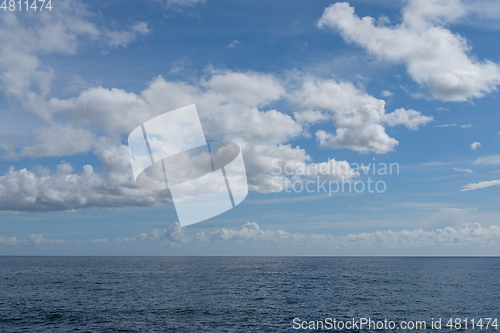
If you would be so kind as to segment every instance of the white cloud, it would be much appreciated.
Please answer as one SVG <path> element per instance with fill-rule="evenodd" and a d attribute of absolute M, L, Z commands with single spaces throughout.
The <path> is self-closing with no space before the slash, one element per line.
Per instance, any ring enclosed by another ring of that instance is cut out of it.
<path fill-rule="evenodd" d="M 424 125 L 433 120 L 433 116 L 423 116 L 420 112 L 413 110 L 407 110 L 400 108 L 388 114 L 385 114 L 382 121 L 386 123 L 390 126 L 402 125 L 406 126 L 409 130 L 417 130 L 420 125 Z"/>
<path fill-rule="evenodd" d="M 337 82 L 333 80 L 323 80 L 315 78 L 306 78 L 300 90 L 294 92 L 290 98 L 298 104 L 307 112 L 314 110 L 316 114 L 306 114 L 306 116 L 314 115 L 322 119 L 321 113 L 327 112 L 331 114 L 331 119 L 336 128 L 335 135 L 321 129 L 316 132 L 316 138 L 323 147 L 336 148 L 347 148 L 361 152 L 373 151 L 379 153 L 385 153 L 394 149 L 398 141 L 388 136 L 382 124 L 385 123 L 390 126 L 402 124 L 411 129 L 415 129 L 420 125 L 429 122 L 433 118 L 424 116 L 419 112 L 412 110 L 399 109 L 389 114 L 385 114 L 385 101 L 376 98 L 357 89 L 353 84 L 346 82 Z"/>
<path fill-rule="evenodd" d="M 113 159 L 119 154 L 108 150 L 99 152 L 104 155 L 111 155 L 112 162 L 106 160 L 107 156 L 100 156 L 103 163 L 103 169 L 111 169 L 111 171 L 98 174 L 94 172 L 92 166 L 88 165 L 83 167 L 83 172 L 77 173 L 69 163 L 58 164 L 56 172 L 52 173 L 44 169 L 35 172 L 24 169 L 17 171 L 12 167 L 5 175 L 0 177 L 0 211 L 25 211 L 29 212 L 44 211 L 68 211 L 89 208 L 120 207 L 131 206 L 148 206 L 171 202 L 171 197 L 167 191 L 156 192 L 140 189 L 133 185 L 133 180 L 128 160 L 128 151 L 126 146 L 119 147 L 122 161 Z M 118 164 L 123 164 L 120 168 Z"/>
<path fill-rule="evenodd" d="M 350 166 L 347 161 L 341 161 L 331 160 L 327 162 L 315 163 L 310 163 L 311 158 L 306 154 L 305 150 L 298 147 L 292 148 L 291 145 L 279 145 L 276 147 L 271 147 L 267 145 L 248 145 L 245 150 L 245 162 L 250 190 L 265 193 L 277 191 L 277 184 L 284 188 L 285 183 L 291 181 L 286 177 L 296 175 L 300 176 L 311 177 L 320 176 L 318 177 L 334 180 L 340 180 L 343 176 L 346 181 L 358 175 Z M 322 174 L 320 170 L 329 170 Z"/>
<path fill-rule="evenodd" d="M 378 124 L 368 124 L 365 128 L 355 132 L 342 128 L 337 129 L 334 135 L 323 130 L 318 130 L 316 133 L 316 137 L 322 147 L 338 149 L 341 148 L 348 148 L 360 152 L 365 152 L 372 151 L 378 153 L 386 153 L 393 150 L 398 143 L 398 141 L 388 136 L 382 126 Z M 371 141 L 372 137 L 377 141 Z"/>
<path fill-rule="evenodd" d="M 238 230 L 227 229 L 223 228 L 211 233 L 209 239 L 214 240 L 244 239 L 246 240 L 260 238 L 265 235 L 265 232 L 261 230 L 257 223 L 253 222 L 247 222 Z"/>
<path fill-rule="evenodd" d="M 469 55 L 471 48 L 463 37 L 448 30 L 445 25 L 456 21 L 466 14 L 466 10 L 459 0 L 410 0 L 403 10 L 402 22 L 393 26 L 388 26 L 384 23 L 376 23 L 374 19 L 368 16 L 360 18 L 354 14 L 354 8 L 347 3 L 336 3 L 326 8 L 318 23 L 319 28 L 328 27 L 339 32 L 346 41 L 355 43 L 365 48 L 380 59 L 405 64 L 409 75 L 418 83 L 426 86 L 435 98 L 447 101 L 463 101 L 476 97 L 481 97 L 490 92 L 496 90 L 500 80 L 500 66 L 488 60 L 480 61 Z"/>
<path fill-rule="evenodd" d="M 120 89 L 107 89 L 100 87 L 83 90 L 77 98 L 64 99 L 52 98 L 48 102 L 53 115 L 58 113 L 64 115 L 71 124 L 76 127 L 83 127 L 91 124 L 95 124 L 107 134 L 112 136 L 124 134 L 136 127 L 134 125 L 139 124 L 147 120 L 149 115 L 153 113 L 146 101 L 139 96 L 133 93 L 129 93 Z"/>
<path fill-rule="evenodd" d="M 142 233 L 135 237 L 124 238 L 118 237 L 117 240 L 119 242 L 132 242 L 155 241 L 161 241 L 173 244 L 176 243 L 183 243 L 188 242 L 194 239 L 184 235 L 182 227 L 177 222 L 167 227 L 169 228 L 160 231 L 159 229 L 154 229 L 150 234 Z"/>
<path fill-rule="evenodd" d="M 483 164 L 500 164 L 500 155 L 489 155 L 491 156 L 487 156 L 481 157 L 477 159 L 473 162 L 474 165 Z"/>
<path fill-rule="evenodd" d="M 152 32 L 152 30 L 148 28 L 147 22 L 138 22 L 128 31 L 121 30 L 113 31 L 105 31 L 104 34 L 107 44 L 112 47 L 125 47 L 129 44 L 137 39 L 137 34 L 144 34 L 142 35 L 148 34 Z"/>
<path fill-rule="evenodd" d="M 498 185 L 500 185 L 500 180 L 494 180 L 490 181 L 485 181 L 477 183 L 471 183 L 465 186 L 464 187 L 461 191 L 466 191 L 480 189 Z"/>
<path fill-rule="evenodd" d="M 16 245 L 18 242 L 16 237 L 12 237 L 6 238 L 4 236 L 0 236 L 0 245 Z"/>
<path fill-rule="evenodd" d="M 385 97 L 390 97 L 394 95 L 395 94 L 387 90 L 385 90 L 382 92 L 382 96 Z"/>
<path fill-rule="evenodd" d="M 364 233 L 357 235 L 349 235 L 342 239 L 344 243 L 363 246 L 369 246 L 393 248 L 423 247 L 443 245 L 448 246 L 457 246 L 469 244 L 479 244 L 494 241 L 498 241 L 500 237 L 500 226 L 492 226 L 484 228 L 477 224 L 470 228 L 467 224 L 460 228 L 445 227 L 447 228 L 425 231 L 421 229 L 409 230 L 404 230 L 395 232 L 391 231 L 379 231 L 372 233 Z"/>
<path fill-rule="evenodd" d="M 35 144 L 31 146 L 25 146 L 20 153 L 19 156 L 38 157 L 68 156 L 80 153 L 85 153 L 92 150 L 97 140 L 95 136 L 90 130 L 78 128 L 74 128 L 70 125 L 58 124 L 54 124 L 49 127 L 41 128 Z"/>
<path fill-rule="evenodd" d="M 78 38 L 97 39 L 100 33 L 96 26 L 87 20 L 89 14 L 78 1 L 66 1 L 50 12 L 41 12 L 31 17 L 29 21 L 14 13 L 6 12 L 0 18 L 0 86 L 6 96 L 14 96 L 22 102 L 24 107 L 36 111 L 44 117 L 48 111 L 44 109 L 44 98 L 50 91 L 53 72 L 50 68 L 41 69 L 40 62 L 37 55 L 55 53 L 70 55 L 75 54 L 78 46 Z"/>
<path fill-rule="evenodd" d="M 408 25 L 419 28 L 426 28 L 430 25 L 441 25 L 455 22 L 466 14 L 466 10 L 460 0 L 423 0 L 419 1 L 410 1 L 407 6 L 403 10 L 403 19 Z"/>
<path fill-rule="evenodd" d="M 112 47 L 120 47 L 118 46 L 125 47 L 131 42 L 135 40 L 136 36 L 133 32 L 127 31 L 106 31 L 105 34 L 107 40 L 107 44 Z"/>
<path fill-rule="evenodd" d="M 463 129 L 468 128 L 470 128 L 474 125 L 470 124 L 463 125 L 453 124 L 445 124 L 441 125 L 437 125 L 434 127 L 454 127 L 458 126 Z"/>
<path fill-rule="evenodd" d="M 19 246 L 29 246 L 50 245 L 61 245 L 68 244 L 71 242 L 66 240 L 52 239 L 46 239 L 40 234 L 34 235 L 36 234 L 31 234 L 28 238 L 24 239 L 19 239 L 16 237 L 5 238 L 4 236 L 0 236 L 0 245 Z"/>
<path fill-rule="evenodd" d="M 459 168 L 454 168 L 455 171 L 467 173 L 474 173 L 474 171 L 472 169 L 468 168 L 463 169 Z"/>
<path fill-rule="evenodd" d="M 54 74 L 53 70 L 48 66 L 41 66 L 40 55 L 54 54 L 75 55 L 82 42 L 89 41 L 104 44 L 112 47 L 125 46 L 136 38 L 137 34 L 143 34 L 150 31 L 145 23 L 139 22 L 128 31 L 124 30 L 110 31 L 91 22 L 93 14 L 86 9 L 85 5 L 76 0 L 70 0 L 53 7 L 52 11 L 45 11 L 32 15 L 27 18 L 8 11 L 0 17 L 0 88 L 6 96 L 17 98 L 22 104 L 25 109 L 36 113 L 44 119 L 49 119 L 51 111 L 45 100 L 50 93 Z"/>
<path fill-rule="evenodd" d="M 92 239 L 94 240 L 90 240 L 89 243 L 99 244 L 102 243 L 106 243 L 109 241 L 106 239 Z"/>
<path fill-rule="evenodd" d="M 237 40 L 233 40 L 228 46 L 230 48 L 235 48 L 242 43 Z"/>
<path fill-rule="evenodd" d="M 164 2 L 165 7 L 168 9 L 172 9 L 179 12 L 184 12 L 183 8 L 192 7 L 198 4 L 203 4 L 207 1 L 205 0 L 168 0 L 164 1 L 160 0 L 160 1 Z"/>
<path fill-rule="evenodd" d="M 152 29 L 149 28 L 147 22 L 138 22 L 132 27 L 132 31 L 143 34 L 148 34 L 152 32 Z"/>
<path fill-rule="evenodd" d="M 74 94 L 74 93 L 78 93 L 83 90 L 89 88 L 91 85 L 86 81 L 77 75 L 74 75 L 70 82 L 65 86 L 64 91 L 64 92 Z"/>
<path fill-rule="evenodd" d="M 294 115 L 295 120 L 299 123 L 305 125 L 309 125 L 324 122 L 328 120 L 329 116 L 326 114 L 320 111 L 308 110 L 301 112 L 295 112 Z"/>
<path fill-rule="evenodd" d="M 11 237 L 7 238 L 3 236 L 0 236 L 0 245 L 15 246 L 22 246 L 37 247 L 47 245 L 66 245 L 74 242 L 68 240 L 56 239 L 47 239 L 41 234 L 32 234 L 24 239 L 20 239 L 16 237 Z M 106 239 L 94 239 L 85 241 L 81 240 L 77 240 L 73 243 L 81 244 L 99 244 L 106 243 L 109 241 Z"/>
<path fill-rule="evenodd" d="M 319 110 L 330 113 L 332 121 L 336 128 L 335 135 L 319 129 L 315 134 L 322 147 L 335 148 L 347 148 L 361 152 L 374 151 L 380 153 L 385 153 L 394 149 L 398 142 L 386 134 L 384 127 L 380 124 L 381 118 L 385 112 L 385 102 L 367 94 L 361 92 L 350 83 L 342 82 L 338 83 L 333 80 L 323 80 L 311 78 L 305 80 L 301 89 L 293 95 L 293 99 L 306 110 Z"/>
<path fill-rule="evenodd" d="M 463 0 L 464 5 L 470 15 L 467 16 L 467 20 L 463 23 L 474 26 L 478 26 L 483 29 L 499 30 L 500 28 L 499 20 L 500 14 L 500 4 L 495 0 Z"/>
<path fill-rule="evenodd" d="M 183 7 L 192 6 L 198 3 L 205 3 L 205 0 L 167 0 L 166 3 L 167 6 L 179 6 Z"/>
<path fill-rule="evenodd" d="M 249 72 L 243 73 L 228 71 L 223 71 L 213 70 L 210 79 L 201 84 L 210 89 L 212 99 L 223 99 L 229 102 L 236 102 L 251 106 L 265 106 L 271 102 L 279 99 L 285 95 L 285 89 L 277 79 L 273 75 Z"/>
<path fill-rule="evenodd" d="M 42 244 L 60 244 L 58 245 L 70 243 L 68 241 L 62 240 L 56 240 L 52 239 L 48 240 L 43 237 L 44 236 L 40 234 L 34 235 L 36 234 L 31 234 L 28 238 L 22 241 L 23 246 L 24 245 L 29 245 L 34 246 Z"/>
<path fill-rule="evenodd" d="M 477 148 L 481 146 L 480 142 L 475 142 L 471 144 L 470 147 L 472 150 L 476 150 Z"/>

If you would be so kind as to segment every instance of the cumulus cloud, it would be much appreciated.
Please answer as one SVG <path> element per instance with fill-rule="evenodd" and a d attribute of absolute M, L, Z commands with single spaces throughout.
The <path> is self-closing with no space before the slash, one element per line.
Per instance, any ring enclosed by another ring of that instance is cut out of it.
<path fill-rule="evenodd" d="M 472 150 L 476 150 L 477 148 L 481 146 L 481 143 L 479 142 L 475 142 L 471 144 L 470 147 Z"/>
<path fill-rule="evenodd" d="M 335 148 L 347 148 L 361 152 L 374 151 L 380 153 L 385 153 L 394 149 L 398 141 L 388 136 L 380 122 L 384 112 L 385 102 L 367 94 L 360 92 L 353 84 L 345 82 L 338 83 L 334 80 L 307 79 L 300 90 L 295 94 L 294 99 L 305 109 L 321 110 L 330 113 L 332 122 L 337 129 L 334 135 L 323 130 L 318 130 L 315 135 L 322 147 Z"/>
<path fill-rule="evenodd" d="M 335 134 L 329 133 L 321 129 L 316 132 L 317 139 L 323 147 L 334 148 L 347 148 L 361 152 L 373 151 L 379 153 L 384 153 L 394 150 L 398 143 L 397 139 L 392 138 L 385 132 L 384 123 L 390 126 L 403 125 L 413 130 L 433 119 L 423 115 L 419 112 L 412 110 L 398 109 L 389 114 L 385 113 L 385 102 L 361 91 L 350 82 L 338 82 L 334 80 L 324 80 L 316 78 L 306 78 L 300 90 L 293 93 L 292 99 L 306 111 L 297 115 L 302 122 L 307 119 L 322 121 L 325 113 L 329 113 L 332 121 L 336 128 Z"/>
<path fill-rule="evenodd" d="M 271 75 L 255 73 L 242 73 L 225 71 L 213 73 L 208 80 L 202 79 L 195 84 L 166 81 L 161 75 L 154 79 L 147 88 L 139 94 L 132 93 L 116 88 L 108 89 L 100 87 L 92 88 L 82 91 L 78 97 L 67 99 L 52 98 L 49 102 L 52 112 L 62 115 L 75 125 L 84 126 L 94 123 L 109 135 L 126 135 L 139 124 L 159 114 L 190 104 L 197 104 L 200 115 L 203 119 L 207 136 L 215 138 L 222 136 L 264 142 L 278 143 L 300 134 L 302 128 L 289 116 L 275 110 L 260 111 L 259 108 L 281 98 L 285 92 L 280 82 Z"/>
<path fill-rule="evenodd" d="M 387 90 L 385 90 L 382 92 L 382 96 L 385 97 L 390 97 L 394 95 L 395 94 Z"/>
<path fill-rule="evenodd" d="M 405 64 L 409 75 L 418 83 L 427 86 L 434 98 L 446 101 L 464 101 L 475 97 L 479 97 L 496 90 L 500 80 L 500 66 L 488 60 L 480 61 L 469 55 L 471 49 L 465 38 L 447 29 L 446 25 L 455 22 L 464 16 L 467 10 L 459 0 L 410 0 L 403 9 L 401 23 L 391 26 L 383 22 L 377 22 L 374 18 L 367 16 L 360 19 L 355 13 L 355 9 L 345 2 L 333 4 L 326 8 L 318 23 L 319 28 L 327 27 L 339 32 L 345 40 L 359 45 L 380 59 Z"/>
<path fill-rule="evenodd" d="M 148 234 L 144 233 L 139 234 L 138 236 L 126 238 L 119 237 L 115 240 L 118 242 L 136 242 L 155 241 L 159 241 L 171 244 L 180 243 L 185 243 L 197 240 L 203 238 L 205 234 L 201 233 L 194 235 L 186 235 L 183 229 L 177 221 L 166 229 L 160 231 L 159 229 L 155 229 Z"/>
<path fill-rule="evenodd" d="M 400 108 L 388 114 L 385 114 L 382 121 L 386 123 L 390 126 L 402 125 L 406 126 L 409 130 L 417 130 L 419 126 L 424 125 L 433 120 L 433 116 L 423 116 L 420 112 L 413 110 L 407 110 Z"/>
<path fill-rule="evenodd" d="M 157 204 L 172 202 L 169 191 L 148 191 L 133 186 L 133 180 L 127 159 L 127 165 L 119 167 L 116 160 L 112 169 L 101 174 L 95 173 L 92 166 L 85 165 L 82 172 L 76 172 L 70 164 L 62 163 L 57 166 L 57 170 L 53 173 L 45 169 L 30 172 L 26 169 L 16 170 L 12 167 L 5 175 L 0 177 L 0 211 L 26 211 L 30 212 L 45 211 L 69 211 L 78 209 L 135 206 L 151 206 Z M 126 145 L 119 148 L 125 157 L 128 153 Z M 112 152 L 105 151 L 101 154 L 112 154 Z M 104 161 L 107 156 L 103 156 Z"/>
<path fill-rule="evenodd" d="M 492 180 L 490 181 L 485 181 L 477 183 L 471 183 L 465 186 L 464 187 L 461 191 L 465 191 L 474 190 L 485 188 L 493 186 L 500 185 L 500 180 Z"/>
<path fill-rule="evenodd" d="M 12 237 L 6 238 L 4 236 L 0 236 L 0 245 L 17 245 L 18 243 L 18 241 L 16 237 Z"/>

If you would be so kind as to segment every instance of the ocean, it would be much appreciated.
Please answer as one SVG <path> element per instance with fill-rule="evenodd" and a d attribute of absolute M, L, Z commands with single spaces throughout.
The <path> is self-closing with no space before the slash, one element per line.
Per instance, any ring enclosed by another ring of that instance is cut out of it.
<path fill-rule="evenodd" d="M 0 332 L 307 332 L 312 331 L 381 332 L 452 332 L 468 330 L 489 332 L 500 331 L 500 327 L 495 327 L 495 318 L 500 316 L 500 258 L 341 257 L 62 257 L 0 257 Z M 425 327 L 415 327 L 425 322 Z"/>

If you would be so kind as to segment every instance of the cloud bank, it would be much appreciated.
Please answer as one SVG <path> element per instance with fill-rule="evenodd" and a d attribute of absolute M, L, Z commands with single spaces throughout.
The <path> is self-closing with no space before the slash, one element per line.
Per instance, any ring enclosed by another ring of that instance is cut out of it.
<path fill-rule="evenodd" d="M 426 231 L 421 229 L 393 231 L 389 230 L 339 236 L 329 234 L 299 233 L 290 233 L 283 230 L 263 230 L 256 222 L 247 222 L 238 229 L 230 229 L 222 228 L 208 233 L 202 232 L 194 233 L 176 223 L 163 230 L 156 229 L 149 233 L 143 233 L 133 237 L 118 237 L 114 242 L 119 243 L 142 243 L 155 242 L 173 246 L 194 243 L 216 243 L 235 242 L 243 244 L 257 244 L 264 243 L 306 248 L 325 248 L 333 250 L 350 249 L 384 249 L 407 248 L 422 248 L 443 246 L 448 247 L 457 247 L 469 245 L 476 245 L 498 244 L 500 237 L 500 227 L 496 225 L 484 227 L 477 223 L 472 226 L 465 224 L 460 228 L 447 227 L 440 229 Z M 33 235 L 24 240 L 19 240 L 15 237 L 6 238 L 0 235 L 0 245 L 11 246 L 20 245 L 69 244 L 71 241 L 57 240 L 47 240 L 41 235 Z M 88 241 L 88 243 L 101 243 L 110 241 L 102 239 Z"/>
<path fill-rule="evenodd" d="M 281 169 L 287 164 L 299 169 L 324 163 L 347 166 L 344 171 L 327 177 L 331 180 L 350 179 L 358 176 L 344 160 L 314 161 L 305 149 L 290 142 L 299 138 L 314 139 L 321 147 L 383 154 L 394 150 L 399 142 L 387 134 L 386 127 L 402 125 L 413 131 L 431 121 L 433 117 L 423 115 L 418 111 L 398 108 L 390 112 L 386 110 L 386 103 L 348 82 L 299 74 L 300 78 L 291 80 L 282 74 L 220 69 L 208 65 L 204 73 L 187 81 L 170 81 L 161 76 L 154 77 L 143 91 L 130 92 L 118 87 L 85 87 L 70 98 L 55 97 L 50 90 L 55 76 L 54 70 L 43 64 L 42 58 L 53 55 L 71 56 L 77 54 L 81 46 L 88 43 L 100 46 L 105 50 L 127 46 L 139 38 L 153 32 L 146 22 L 134 22 L 126 29 L 114 30 L 97 23 L 83 4 L 73 0 L 62 5 L 50 13 L 40 13 L 31 23 L 9 12 L 0 19 L 0 88 L 7 97 L 19 101 L 23 109 L 40 117 L 40 125 L 34 133 L 34 138 L 28 139 L 20 147 L 8 142 L 1 142 L 3 158 L 11 160 L 27 158 L 62 158 L 79 154 L 92 154 L 99 159 L 103 172 L 96 173 L 94 166 L 87 165 L 81 170 L 74 170 L 70 163 L 63 162 L 53 171 L 42 168 L 30 170 L 12 168 L 0 178 L 0 211 L 31 211 L 74 210 L 88 208 L 157 205 L 172 201 L 168 191 L 154 193 L 135 188 L 124 139 L 138 125 L 162 113 L 196 103 L 207 139 L 235 142 L 242 148 L 250 190 L 266 194 L 276 189 L 276 183 L 287 183 L 290 177 L 273 175 L 273 161 L 279 161 Z M 170 0 L 164 3 L 168 8 L 188 8 L 203 1 Z M 288 105 L 286 109 L 278 110 L 271 105 Z M 308 130 L 314 126 L 319 126 L 313 136 Z"/>

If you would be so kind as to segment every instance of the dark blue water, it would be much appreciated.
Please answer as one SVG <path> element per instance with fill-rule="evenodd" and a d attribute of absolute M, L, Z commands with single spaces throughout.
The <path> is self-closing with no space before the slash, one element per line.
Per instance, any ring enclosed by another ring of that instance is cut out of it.
<path fill-rule="evenodd" d="M 408 330 L 405 332 L 452 332 L 457 331 L 443 326 L 442 330 L 430 330 L 431 318 L 461 318 L 500 317 L 500 258 L 405 258 L 263 257 L 0 257 L 0 332 L 288 332 L 311 331 L 293 329 L 293 319 L 320 321 L 326 318 L 345 320 L 362 317 L 374 320 L 426 320 L 429 326 L 427 330 Z M 490 327 L 486 332 L 496 331 Z"/>

